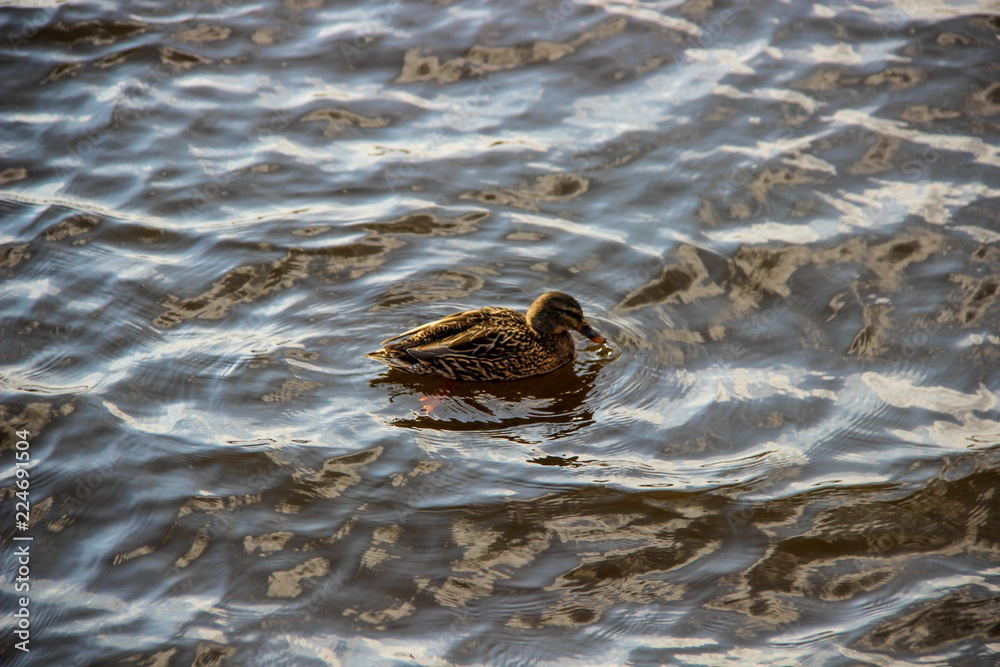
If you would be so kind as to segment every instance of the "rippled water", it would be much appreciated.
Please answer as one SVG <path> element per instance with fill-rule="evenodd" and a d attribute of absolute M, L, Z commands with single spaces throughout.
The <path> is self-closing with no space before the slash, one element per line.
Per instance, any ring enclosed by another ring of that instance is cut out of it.
<path fill-rule="evenodd" d="M 1000 293 L 1000 2 L 830 2 L 361 2 L 219 0 L 201 3 L 18 3 L 0 8 L 0 299 L 3 664 L 92 665 L 996 665 L 1000 659 Z M 441 379 L 409 377 L 362 358 L 387 336 L 461 308 L 490 304 L 522 308 L 550 288 L 576 295 L 608 345 L 578 340 L 578 361 L 545 377 L 503 384 L 459 383 L 433 413 L 422 412 L 420 398 L 441 391 Z M 30 536 L 30 654 L 15 649 L 17 555 Z M 29 432 L 30 527 L 15 525 L 17 432 Z"/>

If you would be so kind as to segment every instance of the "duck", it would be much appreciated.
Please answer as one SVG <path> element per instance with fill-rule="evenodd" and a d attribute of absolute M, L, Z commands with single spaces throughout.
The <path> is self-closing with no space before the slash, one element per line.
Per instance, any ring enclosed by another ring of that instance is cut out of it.
<path fill-rule="evenodd" d="M 576 348 L 570 331 L 575 331 L 596 344 L 605 344 L 605 338 L 590 326 L 579 303 L 574 297 L 560 291 L 549 291 L 538 297 L 525 314 L 509 308 L 492 306 L 458 312 L 413 328 L 383 341 L 381 349 L 364 355 L 391 368 L 419 375 L 438 375 L 454 381 L 510 381 L 548 373 L 571 362 L 576 357 Z"/>

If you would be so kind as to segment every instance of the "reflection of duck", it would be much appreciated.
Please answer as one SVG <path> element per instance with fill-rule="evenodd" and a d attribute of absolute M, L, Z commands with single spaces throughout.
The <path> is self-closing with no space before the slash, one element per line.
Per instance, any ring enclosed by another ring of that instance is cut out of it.
<path fill-rule="evenodd" d="M 434 374 L 457 380 L 489 381 L 496 380 L 512 380 L 550 372 L 572 361 L 575 356 L 575 346 L 568 330 L 575 330 L 595 343 L 604 343 L 604 338 L 589 326 L 576 299 L 564 293 L 552 291 L 542 295 L 533 303 L 526 316 L 512 309 L 497 307 L 487 307 L 459 312 L 415 328 L 383 341 L 383 348 L 366 356 L 390 367 L 417 374 Z"/>

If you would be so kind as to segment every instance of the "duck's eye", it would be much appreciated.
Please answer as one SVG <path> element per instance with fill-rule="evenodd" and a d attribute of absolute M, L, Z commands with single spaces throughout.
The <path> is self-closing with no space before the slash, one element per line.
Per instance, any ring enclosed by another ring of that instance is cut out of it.
<path fill-rule="evenodd" d="M 575 311 L 564 308 L 559 308 L 557 311 L 567 316 L 571 319 L 576 320 L 582 319 L 582 314 Z"/>

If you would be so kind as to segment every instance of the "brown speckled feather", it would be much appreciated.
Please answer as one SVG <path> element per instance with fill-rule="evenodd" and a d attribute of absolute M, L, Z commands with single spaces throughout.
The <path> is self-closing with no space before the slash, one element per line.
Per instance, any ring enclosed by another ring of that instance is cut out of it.
<path fill-rule="evenodd" d="M 395 368 L 416 374 L 435 374 L 458 380 L 510 380 L 549 372 L 573 360 L 575 356 L 575 347 L 569 333 L 541 334 L 529 327 L 523 314 L 511 309 L 496 307 L 486 307 L 456 313 L 417 327 L 384 341 L 382 349 L 366 356 Z"/>

